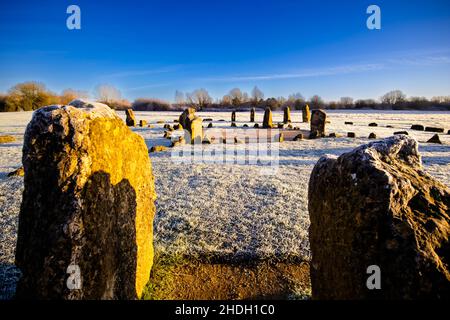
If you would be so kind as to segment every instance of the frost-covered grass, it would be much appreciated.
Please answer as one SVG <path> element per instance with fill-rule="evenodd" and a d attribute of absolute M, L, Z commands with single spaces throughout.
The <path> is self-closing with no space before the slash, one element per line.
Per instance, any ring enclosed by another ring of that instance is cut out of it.
<path fill-rule="evenodd" d="M 151 154 L 157 193 L 157 212 L 154 224 L 154 241 L 157 254 L 164 255 L 199 257 L 216 257 L 226 259 L 252 258 L 309 259 L 307 195 L 309 175 L 316 161 L 324 154 L 339 155 L 367 142 L 369 133 L 374 131 L 380 139 L 392 135 L 394 131 L 406 130 L 419 141 L 425 167 L 433 176 L 450 186 L 450 135 L 441 134 L 442 146 L 425 143 L 434 133 L 408 130 L 413 123 L 450 129 L 450 113 L 440 112 L 328 111 L 330 122 L 326 130 L 346 136 L 347 131 L 355 131 L 357 138 L 328 138 L 315 140 L 287 141 L 279 145 L 279 168 L 275 175 L 262 175 L 260 165 L 203 163 L 183 164 L 173 162 L 170 151 Z M 6 174 L 21 165 L 21 149 L 25 127 L 32 113 L 0 113 L 0 134 L 10 134 L 17 137 L 16 142 L 0 145 L 0 221 L 1 225 L 0 262 L 12 264 L 23 178 L 7 178 Z M 134 128 L 133 130 L 144 137 L 149 148 L 155 145 L 170 145 L 169 140 L 162 138 L 163 124 L 156 122 L 163 120 L 171 124 L 179 117 L 179 112 L 136 112 L 137 120 L 146 119 L 154 128 Z M 204 118 L 214 118 L 214 127 L 230 127 L 231 112 L 197 113 Z M 295 111 L 292 115 L 294 125 L 307 130 L 308 124 L 300 123 L 301 114 Z M 237 125 L 249 124 L 249 113 L 237 113 Z M 282 112 L 274 112 L 274 122 L 281 122 Z M 261 123 L 263 114 L 257 113 L 256 121 Z M 368 127 L 369 122 L 377 122 L 379 127 Z M 344 121 L 353 121 L 355 125 L 345 125 Z M 237 148 L 257 147 L 242 145 Z M 204 145 L 205 150 L 215 146 Z"/>

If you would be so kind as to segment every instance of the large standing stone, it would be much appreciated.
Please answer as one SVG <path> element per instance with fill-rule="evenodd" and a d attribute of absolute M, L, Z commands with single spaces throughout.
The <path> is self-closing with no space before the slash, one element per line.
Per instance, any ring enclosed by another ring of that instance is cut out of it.
<path fill-rule="evenodd" d="M 179 118 L 179 122 L 182 126 L 184 128 L 190 128 L 190 122 L 194 119 L 195 115 L 195 110 L 196 109 L 188 107 L 190 108 L 185 109 Z"/>
<path fill-rule="evenodd" d="M 309 232 L 312 255 L 311 268 L 313 299 L 389 299 L 450 298 L 450 248 L 449 244 L 450 228 L 450 190 L 425 172 L 419 155 L 417 141 L 407 136 L 395 136 L 384 140 L 369 143 L 339 157 L 322 157 L 313 168 L 309 184 L 309 212 L 311 224 Z M 366 284 L 376 285 L 376 280 L 368 278 L 377 274 L 367 267 L 376 265 L 380 268 L 381 290 L 369 290 Z"/>
<path fill-rule="evenodd" d="M 307 123 L 310 122 L 311 115 L 309 106 L 307 103 L 304 107 L 303 105 L 302 112 L 302 118 L 303 122 Z"/>
<path fill-rule="evenodd" d="M 250 113 L 250 122 L 255 122 L 255 108 L 251 108 Z"/>
<path fill-rule="evenodd" d="M 273 127 L 272 116 L 272 112 L 270 108 L 268 106 L 265 110 L 263 121 L 263 128 L 271 128 Z"/>
<path fill-rule="evenodd" d="M 287 105 L 284 109 L 283 122 L 285 124 L 291 123 L 291 120 L 290 109 Z"/>
<path fill-rule="evenodd" d="M 325 132 L 326 118 L 327 118 L 326 113 L 322 110 L 313 110 L 311 118 L 310 128 L 311 132 L 313 132 L 317 131 L 318 136 L 321 137 L 325 136 Z"/>
<path fill-rule="evenodd" d="M 16 252 L 16 264 L 23 273 L 17 288 L 17 298 L 58 299 L 130 299 L 139 298 L 149 278 L 153 261 L 152 226 L 155 209 L 154 201 L 156 197 L 151 165 L 146 145 L 143 138 L 129 130 L 113 110 L 106 106 L 98 106 L 88 109 L 80 109 L 70 106 L 49 106 L 35 111 L 25 133 L 22 159 L 25 173 L 23 198 L 19 216 L 18 238 Z M 76 281 L 79 274 L 81 282 Z M 69 279 L 69 272 L 73 272 Z"/>
<path fill-rule="evenodd" d="M 198 117 L 194 117 L 194 118 L 191 122 L 189 130 L 191 144 L 201 144 L 203 140 L 203 135 L 202 118 Z"/>
<path fill-rule="evenodd" d="M 136 121 L 134 113 L 132 109 L 127 109 L 125 110 L 126 114 L 126 125 L 129 126 L 136 126 Z"/>
<path fill-rule="evenodd" d="M 231 122 L 235 122 L 236 120 L 236 113 L 234 110 L 231 115 Z"/>

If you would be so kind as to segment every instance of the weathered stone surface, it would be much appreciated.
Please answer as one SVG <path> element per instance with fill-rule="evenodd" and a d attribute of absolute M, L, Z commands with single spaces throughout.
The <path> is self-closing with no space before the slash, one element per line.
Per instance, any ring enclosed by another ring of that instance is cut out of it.
<path fill-rule="evenodd" d="M 70 106 L 50 106 L 35 111 L 25 133 L 22 159 L 25 173 L 23 198 L 19 216 L 18 238 L 16 252 L 16 264 L 23 274 L 17 288 L 17 298 L 62 299 L 133 299 L 139 297 L 148 280 L 153 261 L 152 226 L 155 210 L 154 201 L 156 197 L 151 165 L 144 139 L 129 130 L 120 118 L 108 106 L 80 109 Z M 68 290 L 68 266 L 80 268 L 81 288 L 76 290 Z"/>
<path fill-rule="evenodd" d="M 195 115 L 195 109 L 193 108 L 188 108 L 183 111 L 179 118 L 179 124 L 181 124 L 183 128 L 188 129 L 186 128 L 190 128 L 190 122 L 194 119 Z"/>
<path fill-rule="evenodd" d="M 430 127 L 425 127 L 425 131 L 429 132 L 433 132 L 442 133 L 444 132 L 444 128 Z"/>
<path fill-rule="evenodd" d="M 306 123 L 310 122 L 311 116 L 311 114 L 310 109 L 308 104 L 307 103 L 304 107 L 303 105 L 302 112 L 302 118 L 303 122 L 307 122 Z"/>
<path fill-rule="evenodd" d="M 145 127 L 147 125 L 147 121 L 145 120 L 140 120 L 139 125 L 141 127 Z"/>
<path fill-rule="evenodd" d="M 269 107 L 265 109 L 265 111 L 263 121 L 263 128 L 271 128 L 273 127 L 272 116 L 272 112 L 270 108 Z"/>
<path fill-rule="evenodd" d="M 347 135 L 347 137 L 351 138 L 355 138 L 356 136 L 355 132 L 348 132 Z"/>
<path fill-rule="evenodd" d="M 284 109 L 283 119 L 283 123 L 286 124 L 291 123 L 291 119 L 290 108 L 291 107 L 287 106 Z"/>
<path fill-rule="evenodd" d="M 427 142 L 429 143 L 433 143 L 442 144 L 442 143 L 438 134 L 436 134 L 432 136 Z"/>
<path fill-rule="evenodd" d="M 207 127 L 210 128 L 214 127 L 212 126 L 214 125 L 210 122 Z"/>
<path fill-rule="evenodd" d="M 202 118 L 198 117 L 194 117 L 191 122 L 190 124 L 189 133 L 190 131 L 191 144 L 197 143 L 195 144 L 201 144 L 203 139 L 203 135 Z"/>
<path fill-rule="evenodd" d="M 236 121 L 236 113 L 234 110 L 231 115 L 231 121 L 234 122 Z"/>
<path fill-rule="evenodd" d="M 413 130 L 424 131 L 424 127 L 423 125 L 419 125 L 415 124 L 417 125 L 412 125 L 411 128 Z"/>
<path fill-rule="evenodd" d="M 311 223 L 309 231 L 312 256 L 311 268 L 313 299 L 389 299 L 450 298 L 450 248 L 449 244 L 450 228 L 450 189 L 425 172 L 419 155 L 417 141 L 407 136 L 394 136 L 384 140 L 371 142 L 339 157 L 322 157 L 313 168 L 309 184 L 309 212 Z M 369 290 L 366 285 L 369 275 L 366 268 L 373 265 L 380 267 L 381 290 Z"/>
<path fill-rule="evenodd" d="M 318 136 L 320 137 L 324 137 L 325 135 L 325 129 L 327 117 L 325 112 L 322 110 L 313 110 L 311 118 L 310 130 L 311 132 L 316 131 L 318 132 Z"/>
<path fill-rule="evenodd" d="M 368 139 L 377 139 L 377 138 L 376 134 L 372 132 L 372 133 L 369 134 Z"/>
<path fill-rule="evenodd" d="M 126 125 L 129 126 L 134 126 L 136 125 L 136 121 L 134 113 L 132 109 L 127 109 L 125 110 L 126 116 Z"/>
<path fill-rule="evenodd" d="M 253 122 L 251 123 L 255 122 L 255 108 L 251 108 L 250 113 L 250 122 Z"/>

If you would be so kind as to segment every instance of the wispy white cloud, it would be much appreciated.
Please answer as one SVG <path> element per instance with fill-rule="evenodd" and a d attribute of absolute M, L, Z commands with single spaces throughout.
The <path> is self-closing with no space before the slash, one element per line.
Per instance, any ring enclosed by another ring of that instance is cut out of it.
<path fill-rule="evenodd" d="M 114 73 L 103 75 L 101 76 L 104 78 L 120 78 L 131 77 L 149 75 L 167 73 L 178 71 L 183 66 L 179 65 L 175 65 L 171 66 L 168 66 L 154 69 L 136 70 L 126 70 Z"/>
<path fill-rule="evenodd" d="M 419 56 L 417 57 L 406 57 L 390 59 L 388 61 L 389 63 L 398 65 L 415 66 L 429 66 L 445 64 L 449 64 L 450 62 L 450 57 L 448 56 Z"/>
<path fill-rule="evenodd" d="M 248 81 L 280 80 L 283 79 L 304 78 L 336 75 L 372 71 L 383 69 L 385 65 L 381 63 L 373 63 L 369 64 L 364 64 L 354 65 L 340 66 L 328 68 L 313 69 L 305 70 L 300 72 L 290 73 L 279 73 L 275 74 L 255 75 L 233 76 L 202 79 L 202 80 L 207 81 L 227 82 Z"/>

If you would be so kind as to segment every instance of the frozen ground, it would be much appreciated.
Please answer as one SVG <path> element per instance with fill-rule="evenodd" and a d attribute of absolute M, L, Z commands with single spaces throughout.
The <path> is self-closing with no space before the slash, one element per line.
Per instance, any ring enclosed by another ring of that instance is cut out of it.
<path fill-rule="evenodd" d="M 425 167 L 435 177 L 450 187 L 450 135 L 446 134 L 450 127 L 450 113 L 440 112 L 332 111 L 326 111 L 331 121 L 326 131 L 344 135 L 350 130 L 356 133 L 357 139 L 341 138 L 329 138 L 294 142 L 288 141 L 279 144 L 279 165 L 275 175 L 262 174 L 263 166 L 256 164 L 227 164 L 206 162 L 196 163 L 180 163 L 172 160 L 171 151 L 151 154 L 158 198 L 154 237 L 156 250 L 160 253 L 229 258 L 251 257 L 262 258 L 271 257 L 309 259 L 309 248 L 307 233 L 309 222 L 307 208 L 307 191 L 309 176 L 316 161 L 324 154 L 339 155 L 369 141 L 367 138 L 370 132 L 376 133 L 379 138 L 390 136 L 395 131 L 406 130 L 419 141 Z M 24 113 L 0 113 L 0 134 L 8 134 L 17 136 L 17 142 L 0 145 L 0 265 L 9 266 L 14 263 L 14 251 L 17 227 L 17 217 L 20 206 L 23 178 L 8 178 L 6 174 L 21 165 L 21 150 L 25 128 L 32 114 Z M 137 120 L 146 119 L 154 128 L 138 128 L 132 129 L 144 137 L 148 146 L 159 145 L 169 145 L 169 140 L 162 138 L 164 124 L 156 122 L 162 120 L 171 124 L 179 117 L 179 112 L 136 112 Z M 440 135 L 443 145 L 425 143 L 434 133 L 409 130 L 412 123 L 446 128 L 445 134 Z M 214 127 L 229 127 L 231 112 L 226 112 L 197 113 L 202 117 L 214 119 Z M 248 112 L 237 113 L 237 124 L 240 128 L 246 123 L 250 125 Z M 309 125 L 300 123 L 301 113 L 293 112 L 292 117 L 294 125 L 307 130 Z M 282 113 L 274 112 L 274 123 L 282 121 Z M 257 148 L 246 144 L 237 146 L 238 150 Z M 261 123 L 263 114 L 257 112 L 256 121 Z M 379 127 L 367 127 L 370 122 L 377 122 Z M 206 145 L 205 152 L 218 146 Z M 353 121 L 355 125 L 345 125 L 344 121 Z M 1 267 L 0 282 L 5 269 Z"/>

